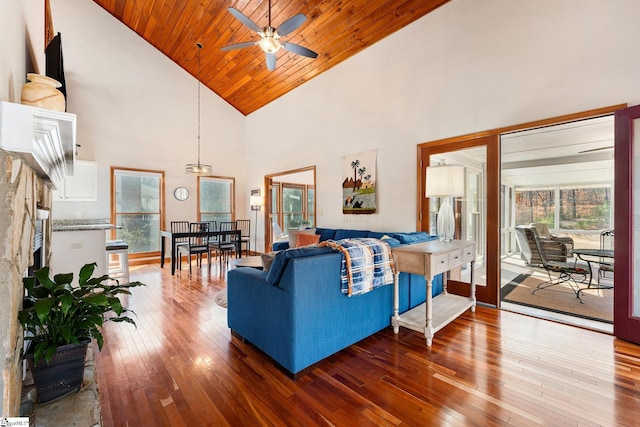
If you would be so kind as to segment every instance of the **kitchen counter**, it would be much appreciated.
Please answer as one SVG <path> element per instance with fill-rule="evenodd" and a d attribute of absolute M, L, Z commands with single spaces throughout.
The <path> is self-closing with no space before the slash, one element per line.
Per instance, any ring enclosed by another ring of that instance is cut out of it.
<path fill-rule="evenodd" d="M 57 231 L 78 231 L 99 230 L 107 230 L 121 228 L 112 224 L 78 224 L 76 225 L 52 225 L 52 231 L 56 232 Z"/>
<path fill-rule="evenodd" d="M 107 258 L 105 250 L 108 231 L 118 227 L 109 223 L 109 219 L 64 219 L 62 220 L 53 220 L 52 225 L 51 250 L 51 269 L 53 274 L 74 273 L 74 283 L 77 283 L 77 276 L 82 266 L 89 263 L 96 263 L 97 267 L 94 273 L 94 278 L 107 274 Z"/>
<path fill-rule="evenodd" d="M 109 223 L 109 219 L 62 219 L 52 221 L 52 231 L 82 231 L 105 230 L 115 229 L 120 227 Z"/>

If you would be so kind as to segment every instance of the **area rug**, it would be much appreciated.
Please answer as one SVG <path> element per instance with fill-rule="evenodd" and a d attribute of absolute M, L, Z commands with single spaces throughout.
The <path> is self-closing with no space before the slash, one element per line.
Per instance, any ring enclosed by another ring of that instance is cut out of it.
<path fill-rule="evenodd" d="M 216 295 L 214 300 L 217 305 L 223 307 L 223 308 L 227 308 L 227 292 L 226 287 L 225 289 L 221 291 Z"/>
<path fill-rule="evenodd" d="M 503 301 L 546 310 L 587 319 L 612 323 L 613 319 L 613 290 L 592 288 L 581 291 L 582 305 L 568 284 L 557 285 L 531 293 L 543 280 L 533 277 L 527 277 L 519 283 L 512 285 L 508 285 L 512 290 L 503 296 Z M 585 285 L 579 284 L 582 289 Z"/>

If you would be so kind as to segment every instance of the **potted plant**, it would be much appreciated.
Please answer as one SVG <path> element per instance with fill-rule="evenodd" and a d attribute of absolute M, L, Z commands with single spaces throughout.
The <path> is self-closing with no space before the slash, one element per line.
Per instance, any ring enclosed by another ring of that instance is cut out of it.
<path fill-rule="evenodd" d="M 134 320 L 126 315 L 132 312 L 122 305 L 118 295 L 130 295 L 130 288 L 144 285 L 139 282 L 121 284 L 108 276 L 92 277 L 96 263 L 83 265 L 79 273 L 78 284 L 72 285 L 73 273 L 55 275 L 52 280 L 49 276 L 49 268 L 45 267 L 35 271 L 33 276 L 23 278 L 26 294 L 23 301 L 23 308 L 18 315 L 25 332 L 25 337 L 30 343 L 26 356 L 33 374 L 38 403 L 45 402 L 80 389 L 82 383 L 87 345 L 94 338 L 101 350 L 103 343 L 101 328 L 105 321 L 126 322 L 135 325 Z"/>

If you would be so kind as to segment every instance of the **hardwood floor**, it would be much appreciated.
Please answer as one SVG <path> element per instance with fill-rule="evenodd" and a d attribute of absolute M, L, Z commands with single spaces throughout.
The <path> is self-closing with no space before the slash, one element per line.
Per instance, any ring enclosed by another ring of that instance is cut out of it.
<path fill-rule="evenodd" d="M 294 382 L 253 346 L 233 339 L 226 324 L 226 310 L 213 303 L 215 295 L 226 286 L 215 266 L 210 274 L 194 266 L 191 280 L 186 269 L 172 277 L 169 268 L 151 264 L 132 270 L 132 278 L 148 285 L 134 290 L 125 304 L 137 313 L 137 328 L 127 324 L 107 324 L 104 329 L 105 345 L 96 360 L 104 426 L 333 425 L 431 425 L 528 426 L 535 425 L 626 426 L 637 425 L 640 418 L 640 347 L 605 334 L 481 306 L 474 314 L 469 312 L 436 334 L 433 347 L 427 348 L 422 335 L 402 328 L 396 337 L 390 327 L 320 362 L 311 372 Z"/>

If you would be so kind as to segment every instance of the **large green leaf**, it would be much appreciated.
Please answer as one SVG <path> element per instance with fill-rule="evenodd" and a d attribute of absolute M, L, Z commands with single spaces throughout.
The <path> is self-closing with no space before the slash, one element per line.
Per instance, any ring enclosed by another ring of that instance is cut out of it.
<path fill-rule="evenodd" d="M 41 323 L 46 323 L 49 316 L 52 306 L 56 303 L 55 299 L 51 298 L 44 298 L 46 299 L 41 299 L 35 302 L 34 308 L 38 318 Z"/>

